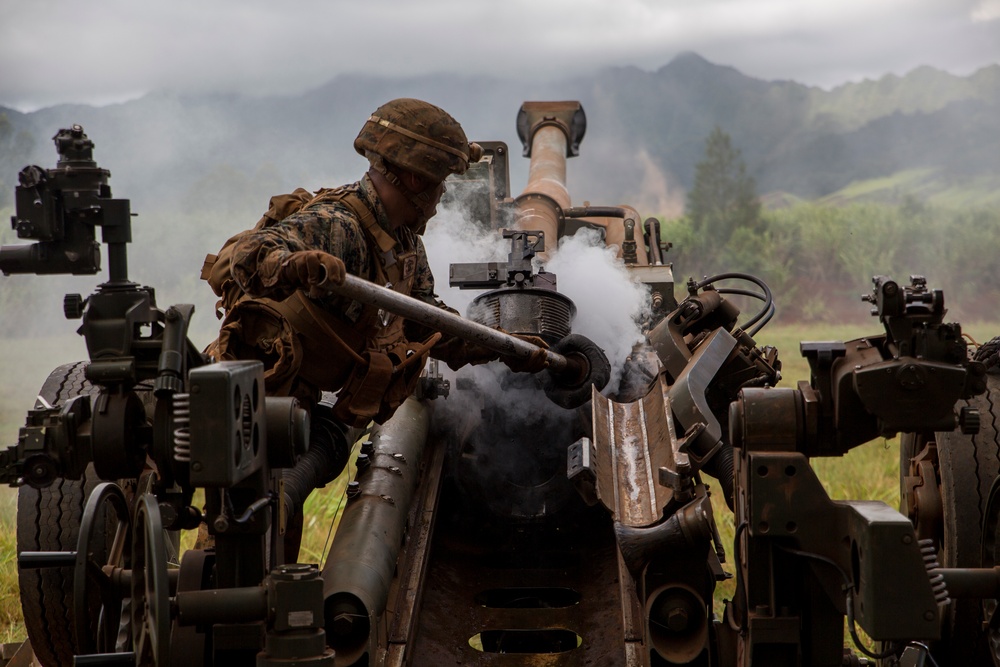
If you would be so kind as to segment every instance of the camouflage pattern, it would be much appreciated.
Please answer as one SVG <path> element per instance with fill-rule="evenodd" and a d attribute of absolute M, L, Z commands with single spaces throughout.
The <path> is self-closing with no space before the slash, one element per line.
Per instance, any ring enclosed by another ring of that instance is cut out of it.
<path fill-rule="evenodd" d="M 386 161 L 415 173 L 433 182 L 442 182 L 448 175 L 464 173 L 469 165 L 471 148 L 465 133 L 459 123 L 445 111 L 429 103 L 409 98 L 401 98 L 389 102 L 378 108 L 364 125 L 354 143 L 355 150 L 364 157 L 370 152 L 380 156 Z M 407 132 L 426 138 L 430 143 L 406 135 Z M 435 142 L 443 145 L 459 154 L 434 146 Z M 390 126 L 380 125 L 379 120 L 386 122 Z"/>
<path fill-rule="evenodd" d="M 344 201 L 321 199 L 275 224 L 250 232 L 234 245 L 231 263 L 231 276 L 250 299 L 245 299 L 230 311 L 210 352 L 219 359 L 259 359 L 265 363 L 265 389 L 269 395 L 293 395 L 305 401 L 318 401 L 319 390 L 336 391 L 351 374 L 354 360 L 310 324 L 316 320 L 290 321 L 291 314 L 275 302 L 288 303 L 295 290 L 282 281 L 282 264 L 293 251 L 321 250 L 341 258 L 349 274 L 377 282 L 395 262 L 409 278 L 396 282 L 395 290 L 447 310 L 434 293 L 435 283 L 420 235 L 403 224 L 394 229 L 368 175 L 359 182 L 329 191 L 331 197 L 349 193 L 367 208 L 381 232 L 397 243 L 379 258 L 380 247 L 367 234 L 357 213 Z M 367 339 L 359 351 L 384 344 L 386 337 L 400 336 L 400 341 L 424 341 L 434 332 L 413 321 L 402 321 L 402 332 L 393 323 L 378 329 L 371 308 L 355 300 L 331 295 L 313 300 L 300 293 L 302 299 L 335 317 L 344 327 L 328 322 L 343 340 L 360 337 Z M 455 369 L 468 364 L 486 363 L 499 357 L 496 352 L 452 336 L 443 336 L 429 353 Z M 413 389 L 406 383 L 406 394 Z"/>
<path fill-rule="evenodd" d="M 322 250 L 338 257 L 343 261 L 349 274 L 372 280 L 376 279 L 376 262 L 360 222 L 346 203 L 334 201 L 321 201 L 286 218 L 278 224 L 249 234 L 238 243 L 233 254 L 232 275 L 244 292 L 255 298 L 267 297 L 279 301 L 289 297 L 294 290 L 281 282 L 281 266 L 290 253 L 303 250 Z M 416 251 L 416 268 L 411 296 L 435 304 L 434 281 L 420 237 L 404 225 L 392 230 L 385 208 L 376 193 L 368 175 L 359 182 L 339 188 L 333 192 L 354 191 L 373 213 L 379 226 L 398 241 L 392 252 L 397 255 L 409 251 Z M 331 295 L 315 301 L 325 309 L 335 313 L 351 322 L 356 322 L 364 306 L 356 301 Z"/>

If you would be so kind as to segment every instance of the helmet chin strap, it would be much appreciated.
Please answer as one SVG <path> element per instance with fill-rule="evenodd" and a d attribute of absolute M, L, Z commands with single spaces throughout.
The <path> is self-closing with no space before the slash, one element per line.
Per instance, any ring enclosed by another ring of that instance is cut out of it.
<path fill-rule="evenodd" d="M 432 199 L 431 192 L 435 189 L 430 187 L 421 192 L 414 192 L 405 186 L 396 174 L 389 169 L 381 156 L 368 151 L 367 156 L 372 167 L 384 176 L 388 182 L 400 192 L 418 212 L 418 220 L 407 226 L 419 233 L 422 232 L 427 222 L 434 213 L 437 202 Z"/>

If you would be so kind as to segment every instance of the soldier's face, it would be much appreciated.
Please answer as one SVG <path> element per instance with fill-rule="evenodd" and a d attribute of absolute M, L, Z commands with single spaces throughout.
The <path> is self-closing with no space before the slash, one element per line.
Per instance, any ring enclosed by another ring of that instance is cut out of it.
<path fill-rule="evenodd" d="M 420 204 L 414 203 L 414 207 L 418 216 L 412 227 L 418 228 L 426 224 L 428 220 L 436 214 L 438 205 L 446 189 L 444 181 L 434 186 L 428 187 L 416 197 Z"/>
<path fill-rule="evenodd" d="M 436 211 L 436 207 L 440 202 L 443 195 L 446 191 L 445 183 L 443 181 L 436 185 L 431 191 L 430 197 L 433 203 L 433 210 L 431 214 L 432 216 Z"/>

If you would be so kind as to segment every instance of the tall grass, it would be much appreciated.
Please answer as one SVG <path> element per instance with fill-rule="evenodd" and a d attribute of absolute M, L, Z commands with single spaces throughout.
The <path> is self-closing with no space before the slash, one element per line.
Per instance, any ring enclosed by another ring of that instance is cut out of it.
<path fill-rule="evenodd" d="M 52 367 L 85 356 L 79 339 L 53 338 L 27 341 L 7 341 L 0 362 L 0 378 L 22 378 L 19 382 L 0 382 L 0 445 L 14 444 L 26 409 L 33 403 L 35 393 Z M 814 460 L 813 464 L 829 495 L 835 499 L 863 499 L 880 500 L 893 507 L 898 506 L 898 443 L 879 439 L 857 448 L 840 458 Z M 798 380 L 809 380 L 808 365 L 798 352 L 799 342 L 805 340 L 843 340 L 879 332 L 878 322 L 873 318 L 868 326 L 853 325 L 845 326 L 824 324 L 768 326 L 757 335 L 757 343 L 778 347 L 783 363 L 783 386 L 795 386 Z M 26 638 L 17 593 L 16 547 L 15 538 L 16 490 L 0 487 L 0 643 L 19 641 Z M 344 507 L 344 490 L 349 477 L 354 471 L 352 466 L 347 474 L 311 496 L 306 504 L 306 517 L 300 561 L 321 563 L 329 549 L 329 540 Z M 730 562 L 734 531 L 733 516 L 725 504 L 718 486 L 714 485 L 713 506 Z M 1000 334 L 1000 323 L 973 323 L 963 328 L 979 343 Z M 721 585 L 717 592 L 717 602 L 732 595 L 732 585 Z M 183 543 L 189 546 L 193 543 L 193 532 Z M 731 562 L 724 567 L 733 573 Z"/>
<path fill-rule="evenodd" d="M 16 518 L 16 493 L 5 488 L 0 493 L 0 644 L 23 641 L 26 637 L 19 603 L 18 590 L 15 522 Z"/>

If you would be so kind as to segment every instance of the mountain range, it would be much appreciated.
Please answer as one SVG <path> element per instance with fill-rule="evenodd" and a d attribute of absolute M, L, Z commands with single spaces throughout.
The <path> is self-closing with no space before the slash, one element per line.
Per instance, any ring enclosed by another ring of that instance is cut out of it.
<path fill-rule="evenodd" d="M 18 169 L 30 162 L 51 168 L 56 158 L 49 140 L 59 128 L 79 122 L 96 144 L 95 159 L 111 171 L 114 194 L 146 207 L 228 206 L 240 211 L 245 198 L 259 211 L 270 195 L 300 186 L 319 187 L 355 180 L 367 165 L 352 149 L 352 140 L 369 113 L 392 97 L 419 97 L 440 105 L 462 122 L 472 140 L 505 140 L 516 157 L 521 147 L 515 132 L 515 117 L 522 100 L 579 99 L 587 113 L 587 132 L 579 155 L 568 164 L 568 182 L 574 203 L 633 204 L 645 215 L 680 215 L 708 134 L 717 125 L 731 136 L 767 205 L 781 205 L 801 199 L 836 203 L 869 199 L 896 201 L 906 196 L 958 206 L 1000 204 L 1000 65 L 991 65 L 963 78 L 928 67 L 826 90 L 789 81 L 764 81 L 687 52 L 654 72 L 624 67 L 544 84 L 497 78 L 439 75 L 401 79 L 341 75 L 297 96 L 208 95 L 188 96 L 156 91 L 133 101 L 102 107 L 62 105 L 25 113 L 0 107 L 8 122 L 6 144 L 0 140 L 0 206 L 8 204 Z M 511 157 L 512 194 L 518 194 L 527 176 L 527 160 Z"/>

